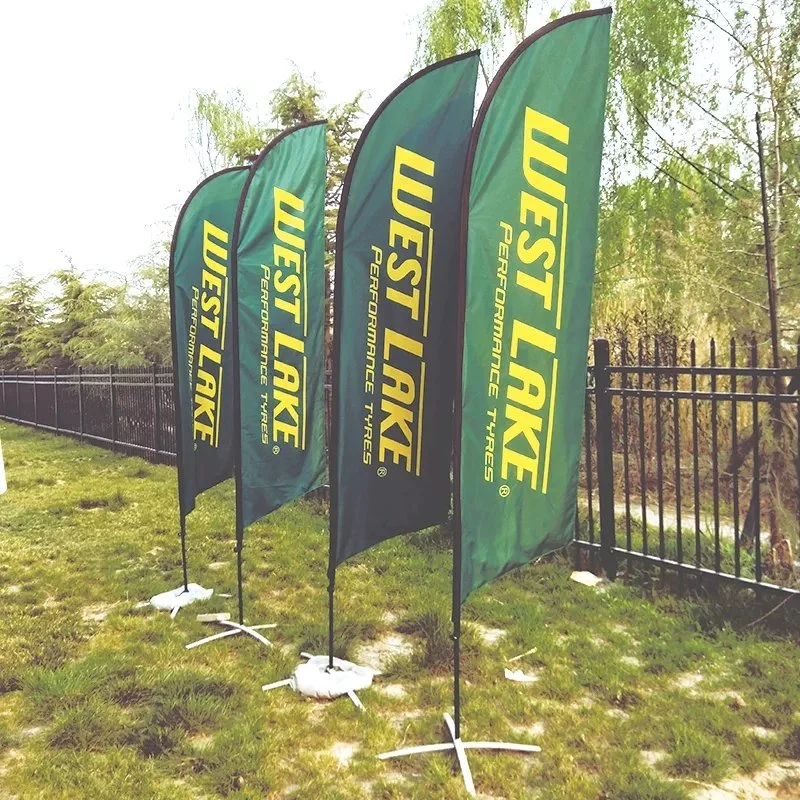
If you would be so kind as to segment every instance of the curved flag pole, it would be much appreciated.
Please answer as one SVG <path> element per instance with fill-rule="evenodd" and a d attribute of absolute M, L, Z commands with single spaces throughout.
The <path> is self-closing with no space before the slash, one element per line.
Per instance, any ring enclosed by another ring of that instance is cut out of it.
<path fill-rule="evenodd" d="M 291 131 L 287 130 L 270 142 L 262 151 L 257 160 L 251 167 L 241 192 L 235 219 L 230 248 L 231 282 L 231 337 L 234 367 L 233 374 L 234 477 L 235 487 L 235 540 L 234 551 L 236 555 L 237 579 L 238 622 L 219 619 L 214 621 L 229 628 L 221 633 L 209 636 L 186 645 L 186 649 L 194 649 L 205 644 L 242 633 L 248 634 L 266 646 L 271 647 L 272 643 L 258 631 L 265 628 L 274 628 L 275 624 L 248 626 L 244 624 L 243 568 L 243 554 L 244 532 L 242 506 L 241 384 L 240 375 L 239 306 L 237 250 L 240 236 L 241 222 L 245 202 L 257 168 L 264 160 L 270 151 Z"/>
<path fill-rule="evenodd" d="M 347 393 L 347 378 L 342 364 L 343 332 L 347 306 L 350 295 L 346 295 L 346 251 L 349 246 L 347 239 L 349 221 L 348 210 L 353 220 L 353 214 L 359 212 L 352 190 L 353 185 L 359 180 L 357 168 L 365 153 L 375 154 L 364 148 L 367 142 L 374 143 L 370 136 L 375 133 L 376 126 L 386 115 L 394 102 L 411 87 L 434 72 L 458 62 L 464 62 L 462 69 L 453 71 L 451 80 L 458 86 L 458 95 L 442 97 L 442 111 L 431 110 L 427 113 L 454 114 L 459 118 L 460 131 L 463 135 L 463 141 L 460 146 L 463 160 L 474 103 L 474 80 L 477 73 L 477 52 L 469 52 L 439 61 L 411 75 L 393 90 L 383 101 L 369 119 L 358 140 L 344 179 L 336 231 L 334 314 L 332 388 L 332 419 L 330 441 L 330 524 L 328 574 L 328 672 L 335 670 L 334 655 L 335 585 L 337 564 L 360 550 L 352 550 L 352 541 L 340 541 L 342 514 L 346 517 L 348 509 L 340 505 L 347 494 L 343 489 L 343 477 L 340 473 L 342 466 L 340 462 L 342 454 L 347 452 L 347 443 L 343 439 L 340 421 L 347 412 L 342 406 L 342 395 Z M 391 159 L 399 173 L 397 152 L 402 150 L 398 141 L 393 140 L 391 148 L 387 145 L 385 157 Z M 433 245 L 433 230 L 431 229 L 427 243 L 429 260 L 427 267 L 429 283 L 426 291 L 430 293 L 430 261 Z M 461 179 L 462 161 L 452 179 L 452 190 L 457 194 Z M 411 142 L 417 130 L 416 123 L 404 126 L 408 128 L 406 139 Z M 449 478 L 449 458 L 444 458 L 442 466 L 442 475 L 446 471 Z M 418 529 L 421 525 L 395 531 L 389 535 Z M 424 395 L 424 366 L 423 362 L 420 393 Z M 425 203 L 433 203 L 433 189 L 426 199 Z M 383 465 L 377 472 L 379 476 L 388 474 Z M 452 255 L 455 256 L 456 242 L 453 235 Z M 465 101 L 467 84 L 469 107 L 467 111 Z M 421 455 L 417 456 L 417 476 L 419 476 L 419 466 Z M 425 312 L 425 328 L 427 337 L 427 312 Z M 447 511 L 443 510 L 441 519 L 446 518 Z M 450 104 L 455 105 L 456 111 L 450 111 Z M 457 212 L 454 207 L 452 217 L 456 217 Z M 420 434 L 418 448 L 422 447 Z M 447 444 L 447 457 L 451 447 Z M 394 192 L 394 177 L 391 186 Z M 427 119 L 426 115 L 421 115 L 423 120 Z M 401 189 L 396 192 L 399 198 Z M 455 259 L 448 259 L 452 264 Z M 403 192 L 411 190 L 403 188 Z M 448 488 L 443 491 L 450 493 Z"/>
<path fill-rule="evenodd" d="M 176 307 L 174 270 L 175 266 L 175 252 L 179 230 L 187 209 L 196 195 L 205 184 L 214 177 L 213 175 L 200 183 L 189 196 L 180 210 L 174 229 L 170 248 L 169 277 L 168 283 L 169 287 L 173 374 L 174 424 L 177 460 L 179 513 L 180 517 L 180 539 L 184 594 L 189 591 L 188 578 L 188 566 L 186 546 L 186 514 L 184 497 L 185 481 L 182 467 L 183 461 L 182 401 L 179 388 L 178 371 L 181 362 L 178 347 L 176 324 Z"/>
<path fill-rule="evenodd" d="M 527 753 L 541 752 L 541 748 L 534 745 L 482 741 L 464 742 L 461 737 L 460 654 L 462 589 L 462 533 L 461 456 L 462 430 L 464 341 L 466 313 L 468 228 L 473 169 L 482 127 L 495 94 L 510 69 L 528 47 L 545 35 L 565 24 L 589 17 L 610 14 L 611 10 L 607 8 L 573 14 L 554 21 L 533 33 L 520 44 L 503 64 L 489 87 L 475 121 L 468 151 L 461 197 L 460 261 L 458 356 L 460 379 L 457 383 L 455 405 L 454 467 L 454 531 L 452 607 L 453 637 L 454 716 L 444 713 L 444 719 L 450 741 L 441 743 L 411 747 L 383 753 L 377 756 L 382 760 L 413 755 L 455 750 L 467 793 L 476 797 L 476 791 L 466 751 L 478 749 Z"/>
<path fill-rule="evenodd" d="M 183 405 L 185 401 L 180 392 L 179 372 L 181 361 L 178 344 L 177 327 L 177 313 L 175 267 L 175 256 L 179 232 L 187 210 L 197 195 L 208 183 L 224 174 L 241 171 L 242 167 L 232 167 L 217 172 L 207 177 L 196 186 L 183 205 L 176 221 L 171 242 L 169 265 L 169 286 L 171 341 L 173 373 L 174 424 L 177 460 L 178 482 L 178 496 L 180 527 L 179 535 L 181 551 L 182 573 L 182 587 L 155 596 L 150 602 L 157 607 L 170 610 L 173 618 L 181 608 L 197 599 L 205 599 L 210 596 L 212 590 L 206 590 L 196 584 L 190 584 L 188 577 L 188 563 L 186 541 L 186 520 L 191 508 L 186 509 L 186 477 L 184 473 L 183 431 Z"/>
<path fill-rule="evenodd" d="M 244 486 L 243 477 L 241 356 L 240 347 L 239 250 L 242 230 L 242 221 L 246 202 L 255 178 L 267 158 L 284 139 L 299 131 L 313 126 L 324 125 L 326 121 L 314 121 L 296 126 L 286 130 L 272 140 L 262 151 L 252 167 L 241 192 L 231 239 L 231 292 L 232 344 L 234 357 L 233 396 L 234 455 L 236 535 L 238 622 L 220 619 L 211 620 L 227 627 L 226 631 L 205 638 L 187 645 L 186 649 L 193 649 L 207 643 L 243 633 L 249 635 L 266 646 L 271 646 L 271 642 L 258 631 L 268 628 L 275 628 L 276 624 L 256 625 L 244 625 L 243 558 L 245 517 L 244 510 Z M 245 342 L 246 348 L 252 343 Z"/>

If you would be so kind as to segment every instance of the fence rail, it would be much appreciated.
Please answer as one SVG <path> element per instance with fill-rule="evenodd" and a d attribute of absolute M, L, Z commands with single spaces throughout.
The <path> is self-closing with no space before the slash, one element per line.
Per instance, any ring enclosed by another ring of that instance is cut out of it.
<path fill-rule="evenodd" d="M 623 339 L 612 348 L 606 340 L 597 339 L 588 369 L 583 447 L 575 544 L 613 577 L 622 563 L 629 571 L 639 564 L 654 566 L 684 582 L 732 581 L 741 587 L 800 594 L 796 557 L 800 532 L 800 395 L 786 391 L 788 380 L 800 378 L 800 347 L 795 368 L 775 369 L 759 365 L 758 350 L 752 343 L 743 358 L 732 341 L 722 364 L 713 340 L 701 356 L 694 343 L 639 341 L 633 348 Z M 167 464 L 176 464 L 172 369 L 154 366 L 150 368 L 0 373 L 0 417 Z"/>
<path fill-rule="evenodd" d="M 148 370 L 137 368 L 97 370 L 79 370 L 69 373 L 32 371 L 21 373 L 0 373 L 0 417 L 57 433 L 77 436 L 81 440 L 108 447 L 118 452 L 140 456 L 156 463 L 176 464 L 172 370 L 154 366 Z"/>
<path fill-rule="evenodd" d="M 675 574 L 680 584 L 731 581 L 740 586 L 784 593 L 799 593 L 797 551 L 800 534 L 800 395 L 787 391 L 791 381 L 800 379 L 800 346 L 797 352 L 797 367 L 777 369 L 760 365 L 758 348 L 751 342 L 743 355 L 731 341 L 723 360 L 713 340 L 701 356 L 694 340 L 680 347 L 677 342 L 639 341 L 633 349 L 624 338 L 612 349 L 606 340 L 595 340 L 589 374 L 585 417 L 584 454 L 579 505 L 586 513 L 579 520 L 575 543 L 600 561 L 611 576 L 623 562 L 629 571 L 639 562 Z"/>

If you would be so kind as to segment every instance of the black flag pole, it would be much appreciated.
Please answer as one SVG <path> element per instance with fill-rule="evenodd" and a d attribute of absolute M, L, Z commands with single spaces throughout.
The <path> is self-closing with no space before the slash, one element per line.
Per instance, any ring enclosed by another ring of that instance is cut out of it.
<path fill-rule="evenodd" d="M 338 211 L 335 235 L 335 250 L 333 296 L 333 328 L 331 362 L 331 409 L 329 455 L 328 469 L 330 482 L 329 523 L 328 600 L 328 671 L 334 668 L 334 605 L 335 595 L 336 559 L 338 544 L 338 509 L 339 505 L 338 488 L 338 466 L 339 440 L 338 421 L 340 417 L 340 393 L 339 356 L 341 348 L 341 334 L 342 294 L 340 290 L 343 284 L 343 244 L 345 215 L 353 168 L 364 135 L 363 131 L 348 165 L 342 187 L 340 206 Z"/>
<path fill-rule="evenodd" d="M 471 797 L 477 795 L 466 751 L 470 749 L 493 750 L 534 753 L 541 752 L 541 748 L 535 745 L 482 741 L 464 742 L 461 738 L 460 647 L 462 624 L 461 604 L 462 568 L 461 481 L 461 443 L 462 421 L 464 334 L 466 303 L 466 257 L 468 230 L 469 199 L 472 167 L 474 160 L 480 126 L 489 102 L 485 99 L 477 118 L 467 153 L 461 197 L 459 262 L 461 266 L 458 291 L 457 344 L 457 376 L 454 404 L 453 476 L 454 486 L 452 594 L 453 652 L 453 716 L 447 713 L 443 714 L 450 741 L 428 745 L 415 746 L 379 754 L 378 758 L 384 760 L 413 755 L 454 750 L 467 792 Z M 516 54 L 516 50 L 486 93 L 489 100 Z M 520 53 L 528 43 L 527 39 L 518 49 Z"/>
<path fill-rule="evenodd" d="M 178 477 L 179 532 L 182 568 L 182 585 L 177 589 L 157 595 L 150 600 L 156 608 L 169 608 L 174 616 L 180 608 L 197 600 L 208 599 L 213 592 L 189 581 L 187 547 L 187 517 L 195 507 L 195 499 L 198 494 L 230 477 L 230 448 L 217 450 L 217 441 L 210 448 L 194 424 L 196 376 L 198 344 L 200 337 L 197 313 L 190 310 L 192 292 L 197 292 L 205 269 L 205 239 L 204 223 L 212 224 L 206 217 L 231 216 L 230 221 L 225 223 L 226 229 L 231 223 L 234 204 L 245 176 L 244 167 L 229 167 L 208 176 L 195 187 L 182 206 L 176 221 L 170 245 L 168 275 L 173 383 L 174 427 Z M 220 415 L 210 417 L 212 425 L 220 423 Z"/>
<path fill-rule="evenodd" d="M 178 481 L 178 499 L 180 523 L 180 530 L 179 534 L 181 551 L 183 583 L 183 592 L 189 592 L 188 579 L 188 567 L 186 543 L 186 516 L 184 496 L 183 453 L 182 408 L 179 386 L 178 373 L 180 362 L 178 350 L 178 340 L 176 326 L 176 314 L 174 268 L 174 254 L 179 227 L 186 207 L 191 199 L 191 196 L 182 209 L 176 222 L 170 249 L 169 278 L 168 282 L 169 290 L 172 361 L 174 411 L 173 423 L 175 434 Z"/>
<path fill-rule="evenodd" d="M 274 623 L 261 625 L 244 625 L 244 612 L 243 560 L 244 538 L 242 447 L 241 379 L 240 358 L 238 267 L 237 251 L 241 232 L 242 217 L 247 196 L 257 169 L 272 150 L 288 135 L 313 123 L 308 123 L 285 130 L 265 147 L 251 167 L 241 192 L 233 229 L 229 259 L 230 269 L 231 315 L 231 340 L 234 366 L 232 385 L 233 400 L 235 515 L 235 542 L 238 610 L 238 623 L 227 620 L 216 620 L 230 629 L 221 633 L 213 635 L 187 645 L 185 649 L 192 649 L 212 641 L 241 633 L 246 633 L 270 648 L 273 644 L 257 631 L 278 626 Z"/>
<path fill-rule="evenodd" d="M 272 643 L 257 631 L 275 624 L 263 626 L 245 626 L 244 621 L 243 554 L 244 540 L 243 506 L 241 396 L 238 270 L 237 250 L 240 237 L 242 216 L 247 195 L 255 173 L 256 165 L 260 163 L 281 137 L 262 150 L 258 161 L 251 168 L 241 192 L 231 239 L 231 249 L 229 254 L 231 306 L 231 342 L 234 366 L 232 383 L 233 405 L 234 454 L 233 458 L 235 493 L 235 545 L 237 576 L 238 626 L 226 620 L 220 622 L 230 628 L 225 634 L 247 633 L 270 648 Z"/>

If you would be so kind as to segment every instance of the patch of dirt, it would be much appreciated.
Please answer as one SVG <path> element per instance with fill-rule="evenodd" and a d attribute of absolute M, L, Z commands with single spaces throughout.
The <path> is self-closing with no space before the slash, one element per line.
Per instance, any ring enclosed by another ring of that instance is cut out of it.
<path fill-rule="evenodd" d="M 692 691 L 703 681 L 705 676 L 697 672 L 692 673 L 684 673 L 676 677 L 673 683 L 676 688 Z"/>
<path fill-rule="evenodd" d="M 625 635 L 630 637 L 630 632 L 628 628 L 624 625 L 619 623 L 615 623 L 615 624 L 611 626 L 611 631 L 617 634 Z"/>
<path fill-rule="evenodd" d="M 20 585 L 12 584 L 7 586 L 2 590 L 2 594 L 10 595 L 11 594 L 16 594 L 20 592 L 22 587 Z"/>
<path fill-rule="evenodd" d="M 545 726 L 543 722 L 538 721 L 529 726 L 511 726 L 512 732 L 517 735 L 526 734 L 531 736 L 536 739 L 542 737 L 545 732 Z"/>
<path fill-rule="evenodd" d="M 374 689 L 378 692 L 388 697 L 397 699 L 405 697 L 407 693 L 404 687 L 399 684 L 380 685 L 376 684 Z"/>
<path fill-rule="evenodd" d="M 407 777 L 401 773 L 395 770 L 390 770 L 380 775 L 380 779 L 384 784 L 397 785 L 401 785 L 407 783 Z M 371 796 L 372 789 L 377 782 L 376 780 L 368 780 L 366 781 L 361 781 L 360 785 L 370 792 L 369 796 Z M 382 762 L 386 764 L 390 762 Z"/>
<path fill-rule="evenodd" d="M 12 767 L 12 763 L 20 761 L 25 758 L 24 754 L 19 750 L 13 748 L 8 750 L 0 761 L 0 777 L 6 775 Z"/>
<path fill-rule="evenodd" d="M 749 732 L 759 739 L 766 740 L 774 739 L 778 737 L 778 732 L 761 726 L 752 726 L 748 728 Z"/>
<path fill-rule="evenodd" d="M 621 662 L 630 666 L 638 668 L 642 666 L 641 660 L 635 656 L 628 655 L 620 657 Z"/>
<path fill-rule="evenodd" d="M 707 697 L 711 699 L 726 703 L 729 706 L 735 710 L 739 710 L 746 707 L 747 704 L 741 694 L 733 690 L 723 690 L 725 691 L 720 691 L 708 693 Z"/>
<path fill-rule="evenodd" d="M 91 622 L 101 622 L 106 619 L 110 611 L 116 604 L 104 604 L 100 603 L 86 606 L 82 609 L 81 616 L 84 621 Z"/>
<path fill-rule="evenodd" d="M 358 664 L 370 667 L 379 670 L 384 670 L 394 657 L 409 657 L 413 652 L 414 648 L 412 640 L 408 637 L 395 632 L 390 632 L 370 644 L 363 645 L 356 651 L 355 659 Z"/>
<path fill-rule="evenodd" d="M 216 571 L 223 569 L 227 567 L 229 562 L 225 561 L 219 561 L 217 562 L 213 562 L 208 565 L 208 569 Z"/>
<path fill-rule="evenodd" d="M 308 713 L 309 721 L 313 723 L 320 723 L 326 714 L 328 707 L 328 701 L 324 701 L 307 698 L 308 702 Z"/>
<path fill-rule="evenodd" d="M 667 756 L 667 753 L 663 751 L 649 750 L 643 750 L 639 752 L 642 759 L 649 767 L 654 767 Z"/>
<path fill-rule="evenodd" d="M 327 751 L 332 757 L 338 761 L 341 767 L 347 767 L 359 747 L 358 743 L 341 742 L 337 742 Z"/>
<path fill-rule="evenodd" d="M 694 800 L 788 800 L 800 797 L 800 761 L 782 761 L 771 765 L 751 776 L 741 776 L 724 781 L 718 786 L 705 786 L 694 796 Z"/>
<path fill-rule="evenodd" d="M 22 729 L 21 733 L 25 737 L 29 737 L 37 735 L 45 729 L 43 726 L 33 726 L 28 728 Z"/>
<path fill-rule="evenodd" d="M 421 709 L 415 709 L 411 710 L 386 714 L 390 721 L 399 728 L 403 727 L 410 721 L 422 717 L 423 713 Z"/>
<path fill-rule="evenodd" d="M 492 628 L 486 627 L 477 623 L 472 623 L 472 625 L 480 636 L 484 643 L 489 646 L 493 646 L 508 633 L 505 629 Z"/>
<path fill-rule="evenodd" d="M 213 742 L 213 736 L 208 734 L 196 734 L 188 739 L 189 744 L 198 752 L 202 752 L 210 748 Z"/>
<path fill-rule="evenodd" d="M 622 709 L 616 708 L 611 708 L 605 711 L 607 716 L 614 718 L 621 719 L 628 719 L 630 715 Z"/>
<path fill-rule="evenodd" d="M 575 701 L 569 704 L 569 708 L 576 710 L 583 708 L 587 708 L 591 707 L 596 703 L 593 697 L 587 694 L 585 694 L 579 698 Z"/>

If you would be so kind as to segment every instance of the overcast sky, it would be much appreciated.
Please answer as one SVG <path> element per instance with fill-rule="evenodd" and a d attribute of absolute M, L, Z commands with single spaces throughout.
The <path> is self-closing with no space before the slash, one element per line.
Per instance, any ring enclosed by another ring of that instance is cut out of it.
<path fill-rule="evenodd" d="M 415 21 L 428 0 L 259 0 L 192 0 L 140 0 L 126 4 L 80 0 L 52 2 L 29 0 L 3 5 L 0 41 L 0 220 L 0 285 L 15 266 L 34 276 L 65 266 L 68 255 L 80 270 L 121 274 L 171 227 L 180 205 L 202 176 L 196 154 L 189 148 L 189 107 L 193 89 L 242 90 L 246 98 L 263 107 L 296 64 L 306 77 L 315 77 L 331 103 L 349 100 L 360 88 L 370 92 L 365 106 L 371 111 L 407 74 L 415 49 Z"/>

